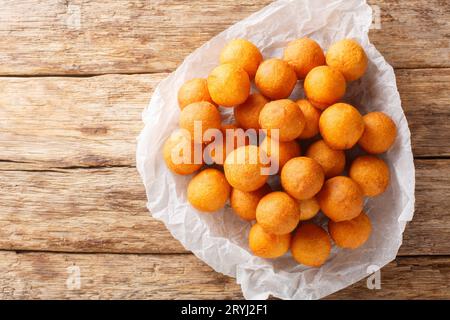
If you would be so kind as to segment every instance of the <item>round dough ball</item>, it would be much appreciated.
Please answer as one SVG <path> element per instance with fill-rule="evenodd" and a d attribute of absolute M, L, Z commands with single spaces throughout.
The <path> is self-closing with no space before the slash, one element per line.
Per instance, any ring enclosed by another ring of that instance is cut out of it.
<path fill-rule="evenodd" d="M 319 120 L 319 130 L 325 142 L 333 149 L 340 150 L 344 150 L 352 148 L 358 141 L 362 135 L 364 130 L 364 124 L 362 116 L 357 109 L 350 105 L 345 103 L 338 103 L 331 106 L 324 111 L 322 113 Z"/>
<path fill-rule="evenodd" d="M 223 173 L 218 170 L 209 168 L 202 171 L 198 174 L 189 182 L 187 190 L 187 197 L 190 204 L 199 211 L 206 212 L 214 212 L 224 207 L 230 193 L 231 188 Z"/>
<path fill-rule="evenodd" d="M 212 104 L 208 102 L 202 101 L 204 102 L 198 102 L 192 103 L 182 109 L 180 114 L 179 123 L 180 128 L 187 130 L 190 134 L 192 139 L 195 143 L 199 143 L 206 142 L 203 136 L 205 132 L 209 129 L 221 129 L 221 117 L 220 113 L 216 107 Z M 198 135 L 194 135 L 196 126 L 202 130 L 198 130 Z M 201 137 L 199 136 L 201 133 Z"/>
<path fill-rule="evenodd" d="M 337 222 L 329 221 L 328 224 L 328 229 L 331 237 L 338 247 L 351 249 L 355 249 L 361 246 L 369 239 L 372 229 L 371 223 L 369 217 L 362 211 L 358 216 L 353 219 L 346 221 Z"/>
<path fill-rule="evenodd" d="M 180 88 L 178 92 L 178 100 L 179 106 L 182 110 L 186 106 L 190 104 L 195 102 L 206 101 L 211 103 L 215 103 L 212 100 L 208 90 L 207 83 L 206 79 L 199 78 L 195 78 L 185 82 Z"/>
<path fill-rule="evenodd" d="M 309 101 L 316 107 L 322 110 L 339 101 L 344 96 L 346 89 L 346 82 L 344 76 L 338 71 L 327 66 L 320 66 L 311 70 L 307 75 L 304 82 L 304 92 Z"/>
<path fill-rule="evenodd" d="M 325 65 L 325 57 L 323 51 L 318 43 L 310 38 L 306 37 L 289 42 L 285 49 L 283 58 L 295 71 L 299 79 L 304 79 L 309 72 L 314 68 L 318 66 Z"/>
<path fill-rule="evenodd" d="M 290 233 L 282 235 L 275 235 L 267 232 L 257 223 L 251 227 L 249 234 L 249 246 L 254 255 L 264 258 L 276 258 L 281 256 L 285 254 L 289 249 L 291 238 Z"/>
<path fill-rule="evenodd" d="M 323 186 L 322 190 L 318 193 L 317 198 L 321 209 L 325 215 L 333 221 L 338 222 L 352 219 L 359 215 L 363 208 L 363 194 L 358 184 L 350 178 L 343 176 L 336 176 L 326 181 Z"/>
<path fill-rule="evenodd" d="M 212 161 L 217 164 L 222 165 L 226 158 L 229 153 L 237 148 L 242 146 L 249 145 L 250 141 L 249 137 L 245 133 L 243 129 L 239 128 L 234 124 L 227 124 L 222 126 L 221 130 L 222 132 L 222 140 L 218 141 L 214 140 L 215 146 L 210 150 L 210 154 Z"/>
<path fill-rule="evenodd" d="M 306 223 L 300 225 L 292 239 L 291 244 L 291 252 L 294 259 L 301 264 L 312 267 L 319 267 L 325 263 L 331 252 L 331 242 L 327 232 L 320 227 L 311 223 Z"/>
<path fill-rule="evenodd" d="M 166 141 L 163 147 L 163 157 L 168 168 L 174 173 L 182 175 L 188 175 L 193 173 L 201 168 L 203 164 L 202 149 L 202 144 L 194 144 L 189 133 L 184 130 L 175 130 Z M 199 148 L 197 159 L 195 157 L 196 148 Z"/>
<path fill-rule="evenodd" d="M 250 92 L 250 80 L 248 75 L 242 68 L 235 64 L 226 63 L 218 66 L 212 70 L 207 79 L 208 89 L 212 99 L 217 104 L 226 107 L 232 107 L 244 103 L 248 97 Z"/>
<path fill-rule="evenodd" d="M 288 99 L 278 100 L 272 101 L 266 104 L 261 111 L 259 117 L 259 123 L 262 129 L 266 129 L 269 136 L 272 135 L 271 130 L 274 129 L 279 129 L 279 141 L 285 142 L 286 141 L 290 141 L 298 138 L 303 131 L 305 126 L 305 118 L 301 110 L 296 103 Z"/>
<path fill-rule="evenodd" d="M 315 136 L 319 133 L 319 121 L 321 112 L 312 105 L 309 101 L 305 99 L 301 99 L 296 102 L 300 108 L 305 118 L 305 127 L 300 136 L 298 137 L 301 139 L 307 139 L 311 138 Z"/>
<path fill-rule="evenodd" d="M 292 92 L 297 82 L 297 77 L 295 71 L 285 61 L 274 58 L 273 59 L 269 59 L 260 64 L 255 77 L 255 85 L 263 95 L 273 100 L 288 98 Z"/>
<path fill-rule="evenodd" d="M 237 65 L 246 71 L 250 78 L 254 78 L 258 67 L 262 61 L 263 58 L 258 48 L 251 42 L 247 40 L 243 39 L 234 39 L 229 42 L 222 50 L 220 56 L 220 64 L 233 63 Z"/>
<path fill-rule="evenodd" d="M 249 192 L 238 190 L 240 189 L 233 188 L 230 200 L 231 206 L 236 214 L 240 217 L 245 220 L 251 221 L 256 219 L 256 209 L 259 202 L 263 197 L 272 191 L 269 185 L 265 184 L 262 188 Z"/>
<path fill-rule="evenodd" d="M 343 74 L 347 81 L 353 81 L 362 77 L 366 70 L 368 63 L 368 58 L 360 44 L 351 39 L 343 39 L 331 45 L 326 54 L 326 61 L 327 65 L 339 71 Z"/>
<path fill-rule="evenodd" d="M 388 187 L 390 179 L 390 172 L 386 163 L 381 159 L 375 156 L 360 156 L 355 159 L 350 166 L 349 175 L 360 187 L 364 195 L 371 197 L 376 196 L 384 192 Z"/>
<path fill-rule="evenodd" d="M 381 112 L 371 112 L 363 116 L 363 120 L 365 128 L 363 134 L 358 142 L 361 148 L 367 152 L 373 154 L 378 154 L 386 152 L 390 148 L 394 142 L 396 137 L 397 131 L 396 126 L 392 119 L 385 114 Z"/>
<path fill-rule="evenodd" d="M 266 136 L 266 137 L 260 145 L 260 147 L 270 158 L 272 164 L 274 161 L 278 163 L 279 172 L 286 163 L 289 160 L 296 157 L 299 157 L 301 152 L 300 146 L 295 140 L 286 142 L 280 142 L 270 138 L 270 137 Z"/>
<path fill-rule="evenodd" d="M 316 197 L 311 197 L 313 198 L 302 200 L 297 200 L 299 205 L 300 211 L 300 220 L 303 221 L 311 219 L 316 216 L 319 211 L 320 211 L 320 207 Z"/>
<path fill-rule="evenodd" d="M 319 140 L 310 145 L 305 155 L 317 161 L 321 165 L 325 175 L 327 179 L 341 174 L 345 167 L 346 160 L 344 151 L 331 149 L 325 142 L 324 140 Z"/>
<path fill-rule="evenodd" d="M 254 93 L 249 95 L 248 99 L 242 104 L 234 108 L 234 115 L 235 119 L 240 126 L 245 129 L 253 129 L 257 130 L 260 129 L 259 120 L 259 115 L 264 106 L 269 102 L 264 96 L 258 93 Z"/>
<path fill-rule="evenodd" d="M 224 170 L 226 178 L 233 187 L 243 191 L 253 191 L 259 189 L 266 183 L 268 176 L 264 174 L 264 168 L 270 164 L 263 163 L 263 158 L 258 147 L 254 145 L 240 147 L 229 153 L 224 163 Z"/>
<path fill-rule="evenodd" d="M 278 235 L 287 234 L 293 231 L 297 226 L 300 220 L 300 213 L 299 208 L 295 200 L 286 193 L 285 192 L 277 191 L 268 194 L 262 198 L 258 204 L 256 211 L 256 219 L 258 223 L 265 230 L 270 233 Z"/>
<path fill-rule="evenodd" d="M 289 195 L 299 200 L 303 200 L 311 198 L 319 192 L 324 182 L 324 174 L 320 165 L 313 159 L 306 157 L 296 157 L 287 162 L 282 169 L 280 177 L 282 186 Z"/>

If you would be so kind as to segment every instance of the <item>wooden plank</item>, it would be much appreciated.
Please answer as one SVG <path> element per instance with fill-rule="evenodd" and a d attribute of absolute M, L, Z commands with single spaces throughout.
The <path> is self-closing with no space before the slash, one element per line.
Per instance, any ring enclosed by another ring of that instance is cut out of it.
<path fill-rule="evenodd" d="M 7 162 L 5 171 L 0 171 L 0 240 L 0 249 L 10 249 L 90 252 L 184 252 L 184 248 L 170 234 L 161 222 L 151 218 L 145 206 L 146 202 L 145 191 L 135 168 L 120 167 L 109 169 L 90 169 L 43 171 L 9 171 L 12 164 Z"/>
<path fill-rule="evenodd" d="M 145 74 L 143 75 L 108 75 L 84 78 L 74 77 L 8 78 L 0 78 L 0 156 L 0 160 L 30 163 L 44 169 L 53 168 L 103 166 L 114 166 L 119 165 L 134 166 L 135 139 L 142 127 L 141 112 L 147 104 L 154 88 L 167 74 Z M 397 70 L 397 80 L 404 107 L 412 133 L 413 150 L 416 156 L 450 156 L 450 128 L 447 120 L 450 116 L 450 102 L 447 94 L 450 90 L 450 69 L 422 69 L 420 70 Z"/>
<path fill-rule="evenodd" d="M 38 163 L 45 167 L 134 165 L 136 138 L 143 126 L 140 115 L 148 102 L 155 86 L 167 74 L 155 74 L 151 75 L 112 75 L 83 78 L 55 78 L 51 77 L 35 78 L 0 78 L 0 155 L 1 160 Z"/>
<path fill-rule="evenodd" d="M 101 0 L 40 1 L 38 6 L 33 0 L 13 1 L 2 1 L 0 13 L 0 46 L 2 50 L 0 57 L 0 75 L 43 75 L 129 73 L 148 73 L 172 70 L 182 62 L 185 56 L 223 30 L 267 5 L 269 0 L 252 1 L 212 0 L 207 5 L 202 1 L 160 1 L 156 3 L 149 1 L 113 1 L 106 6 Z M 371 30 L 370 36 L 373 42 L 396 68 L 440 67 L 450 67 L 448 33 L 450 17 L 450 9 L 445 1 L 431 0 L 396 1 L 392 0 L 375 0 L 370 2 L 381 8 L 381 30 Z"/>
<path fill-rule="evenodd" d="M 208 266 L 192 255 L 132 255 L 86 254 L 24 253 L 0 252 L 0 266 L 3 275 L 0 279 L 0 299 L 242 299 L 242 294 L 234 279 L 215 272 Z M 429 299 L 450 299 L 450 258 L 439 257 L 435 258 L 399 258 L 381 270 L 381 290 L 367 290 L 366 279 L 327 298 L 334 299 L 347 298 L 360 299 L 375 299 L 379 298 L 402 299 L 424 298 Z M 80 282 L 75 281 L 76 274 L 80 274 Z"/>
<path fill-rule="evenodd" d="M 36 250 L 77 252 L 182 253 L 187 251 L 169 234 L 163 224 L 151 218 L 145 207 L 146 199 L 142 184 L 135 168 L 120 167 L 97 169 L 58 169 L 42 171 L 25 166 L 24 170 L 18 171 L 16 163 L 0 163 L 0 249 L 15 250 Z M 407 226 L 402 247 L 400 251 L 400 255 L 450 255 L 450 227 L 448 223 L 450 215 L 447 209 L 450 205 L 450 160 L 416 160 L 417 176 L 416 211 L 413 221 Z"/>

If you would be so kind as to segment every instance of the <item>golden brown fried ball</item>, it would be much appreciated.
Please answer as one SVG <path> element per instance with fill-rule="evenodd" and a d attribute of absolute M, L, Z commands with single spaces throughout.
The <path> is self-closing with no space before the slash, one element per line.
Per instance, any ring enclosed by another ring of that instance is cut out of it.
<path fill-rule="evenodd" d="M 283 58 L 295 71 L 299 79 L 304 79 L 309 72 L 314 68 L 325 64 L 325 57 L 323 51 L 318 43 L 310 38 L 305 37 L 290 42 L 285 49 Z"/>
<path fill-rule="evenodd" d="M 190 134 L 183 130 L 177 130 L 172 133 L 166 141 L 163 147 L 163 157 L 168 168 L 173 172 L 182 175 L 186 175 L 191 174 L 200 169 L 203 165 L 202 152 L 202 144 L 195 145 L 191 139 Z M 195 159 L 195 147 L 200 149 L 197 159 Z"/>
<path fill-rule="evenodd" d="M 316 107 L 322 110 L 339 101 L 344 96 L 346 89 L 346 81 L 343 75 L 338 71 L 327 66 L 320 66 L 311 70 L 307 75 L 304 82 L 304 92 L 309 101 Z"/>
<path fill-rule="evenodd" d="M 331 242 L 327 232 L 320 227 L 311 223 L 306 223 L 300 225 L 292 239 L 291 244 L 291 252 L 294 259 L 301 264 L 312 267 L 319 267 L 325 263 L 328 258 L 331 251 Z"/>
<path fill-rule="evenodd" d="M 381 112 L 371 112 L 363 116 L 363 120 L 365 128 L 363 134 L 358 142 L 361 148 L 367 152 L 373 154 L 379 154 L 387 151 L 391 147 L 395 140 L 397 131 L 396 126 L 392 119 L 385 114 Z"/>
<path fill-rule="evenodd" d="M 270 164 L 266 163 L 261 155 L 258 147 L 254 145 L 240 147 L 231 152 L 227 157 L 224 163 L 224 171 L 227 179 L 234 188 L 244 191 L 253 191 L 262 187 L 266 182 L 269 175 L 265 175 L 263 169 Z"/>
<path fill-rule="evenodd" d="M 257 222 L 252 227 L 249 234 L 249 246 L 252 252 L 257 256 L 264 258 L 276 258 L 281 256 L 285 254 L 289 249 L 291 238 L 290 233 L 282 235 L 276 235 L 269 233 L 262 228 Z"/>
<path fill-rule="evenodd" d="M 187 130 L 191 135 L 191 139 L 196 143 L 205 142 L 203 135 L 209 129 L 221 129 L 221 117 L 220 113 L 216 107 L 212 104 L 208 102 L 204 101 L 202 102 L 198 102 L 192 103 L 187 106 L 181 110 L 179 121 L 180 128 Z M 194 135 L 195 129 L 195 122 L 197 125 L 201 125 L 201 137 L 197 137 Z"/>
<path fill-rule="evenodd" d="M 315 160 L 321 165 L 324 172 L 326 178 L 330 178 L 338 175 L 342 173 L 345 167 L 346 160 L 345 159 L 345 152 L 341 150 L 336 150 L 332 149 L 326 144 L 324 140 L 319 140 L 311 144 L 306 153 L 306 156 Z"/>
<path fill-rule="evenodd" d="M 263 58 L 258 48 L 251 42 L 247 40 L 243 39 L 234 39 L 229 42 L 222 50 L 220 56 L 220 64 L 233 63 L 237 65 L 243 69 L 247 72 L 250 78 L 254 78 L 258 67 L 261 62 L 262 62 Z"/>
<path fill-rule="evenodd" d="M 299 137 L 303 131 L 305 126 L 305 118 L 301 110 L 297 104 L 291 100 L 287 99 L 278 100 L 272 101 L 266 104 L 261 111 L 259 117 L 259 123 L 262 129 L 266 129 L 269 136 L 272 136 L 271 129 L 279 129 L 279 139 L 277 140 L 284 142 L 293 140 Z"/>
<path fill-rule="evenodd" d="M 264 96 L 258 93 L 254 93 L 249 95 L 248 99 L 242 104 L 234 108 L 234 113 L 235 119 L 240 126 L 245 129 L 253 129 L 257 130 L 260 129 L 259 120 L 259 115 L 264 106 L 270 101 L 264 97 Z"/>
<path fill-rule="evenodd" d="M 371 223 L 369 217 L 362 211 L 358 216 L 353 219 L 346 221 L 337 222 L 329 221 L 328 224 L 328 229 L 331 237 L 338 247 L 351 249 L 355 249 L 361 246 L 369 239 L 372 229 Z"/>
<path fill-rule="evenodd" d="M 360 156 L 355 159 L 350 166 L 349 175 L 360 187 L 364 195 L 371 197 L 376 196 L 384 192 L 389 185 L 390 177 L 390 172 L 386 163 L 381 159 L 375 156 Z"/>
<path fill-rule="evenodd" d="M 294 230 L 298 224 L 300 219 L 300 213 L 298 205 L 294 199 L 284 192 L 277 191 L 268 194 L 262 198 L 258 204 L 256 211 L 256 219 L 259 225 L 267 232 L 278 235 L 287 234 Z"/>
<path fill-rule="evenodd" d="M 248 75 L 242 68 L 235 64 L 225 63 L 227 64 L 222 64 L 213 69 L 207 79 L 208 89 L 212 99 L 217 104 L 226 107 L 232 107 L 244 103 L 248 97 L 250 92 L 250 80 Z"/>
<path fill-rule="evenodd" d="M 353 81 L 362 77 L 366 70 L 368 63 L 368 59 L 363 49 L 358 42 L 351 39 L 343 39 L 331 45 L 326 54 L 326 61 L 327 65 L 339 71 L 343 74 L 347 81 Z"/>
<path fill-rule="evenodd" d="M 288 63 L 280 59 L 272 58 L 274 59 L 268 59 L 261 63 L 256 73 L 255 80 L 255 85 L 263 95 L 273 100 L 288 98 L 292 92 L 297 82 L 297 77 L 295 71 L 288 64 Z"/>
<path fill-rule="evenodd" d="M 179 106 L 182 110 L 186 106 L 190 104 L 195 102 L 206 101 L 214 104 L 209 93 L 207 85 L 207 80 L 200 78 L 195 78 L 185 82 L 180 88 L 178 92 L 178 100 Z"/>
<path fill-rule="evenodd" d="M 256 208 L 261 198 L 272 191 L 269 185 L 265 184 L 262 188 L 250 192 L 242 191 L 238 189 L 234 188 L 231 193 L 231 199 L 230 197 L 231 206 L 236 214 L 240 217 L 245 220 L 251 221 L 256 219 Z"/>
<path fill-rule="evenodd" d="M 221 129 L 222 133 L 222 140 L 218 141 L 214 140 L 215 144 L 214 148 L 210 151 L 211 158 L 216 164 L 223 165 L 227 155 L 232 151 L 239 147 L 247 145 L 251 142 L 249 138 L 245 133 L 244 130 L 239 128 L 234 124 L 224 124 Z"/>
<path fill-rule="evenodd" d="M 214 212 L 224 207 L 230 193 L 231 188 L 223 173 L 218 170 L 209 168 L 202 171 L 198 174 L 189 182 L 187 190 L 187 197 L 190 204 L 199 211 L 206 212 Z"/>
<path fill-rule="evenodd" d="M 321 209 L 324 214 L 333 221 L 338 222 L 352 219 L 359 215 L 363 208 L 363 194 L 358 184 L 350 178 L 343 176 L 337 176 L 325 181 L 322 190 L 318 193 L 317 198 Z"/>
<path fill-rule="evenodd" d="M 306 157 L 297 157 L 289 160 L 282 168 L 280 177 L 282 186 L 287 193 L 298 200 L 303 200 L 311 198 L 319 192 L 324 182 L 324 174 L 321 166 L 313 159 Z"/>
<path fill-rule="evenodd" d="M 311 219 L 316 216 L 319 211 L 320 211 L 320 207 L 316 197 L 313 197 L 308 199 L 302 200 L 297 200 L 299 205 L 300 211 L 300 220 L 302 221 Z"/>
<path fill-rule="evenodd" d="M 355 107 L 345 103 L 338 103 L 331 106 L 324 111 L 323 111 L 319 120 L 319 130 L 324 140 L 332 149 L 343 150 L 352 148 L 358 141 L 362 135 L 364 130 L 364 123 L 361 115 Z"/>
<path fill-rule="evenodd" d="M 295 140 L 286 142 L 281 142 L 274 140 L 267 136 L 260 145 L 260 148 L 271 158 L 271 162 L 275 161 L 278 163 L 279 171 L 285 165 L 287 161 L 293 158 L 300 156 L 301 151 L 300 146 Z"/>
<path fill-rule="evenodd" d="M 300 108 L 305 118 L 305 127 L 300 136 L 298 137 L 301 139 L 307 139 L 311 138 L 315 136 L 319 133 L 319 120 L 321 112 L 312 105 L 309 101 L 305 99 L 301 99 L 296 102 Z"/>

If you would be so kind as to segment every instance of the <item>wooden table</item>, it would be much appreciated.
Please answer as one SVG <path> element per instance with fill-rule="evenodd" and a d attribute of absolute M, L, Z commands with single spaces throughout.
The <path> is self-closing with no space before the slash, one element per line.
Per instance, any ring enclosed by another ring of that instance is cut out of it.
<path fill-rule="evenodd" d="M 233 279 L 217 273 L 182 247 L 158 220 L 151 218 L 145 207 L 146 197 L 135 167 L 135 139 L 142 128 L 141 114 L 158 82 L 179 65 L 187 54 L 225 28 L 268 4 L 269 0 L 251 1 L 214 0 L 210 1 L 111 1 L 107 4 L 100 0 L 31 1 L 1 1 L 0 10 L 0 298 L 137 298 L 164 299 L 183 298 L 243 298 L 240 289 Z M 417 175 L 415 219 L 406 227 L 403 245 L 396 260 L 381 270 L 381 290 L 368 290 L 365 280 L 335 294 L 329 298 L 450 298 L 450 36 L 450 7 L 448 1 L 430 0 L 397 1 L 378 0 L 370 2 L 381 8 L 381 29 L 370 31 L 371 40 L 395 69 L 399 90 L 411 130 Z"/>

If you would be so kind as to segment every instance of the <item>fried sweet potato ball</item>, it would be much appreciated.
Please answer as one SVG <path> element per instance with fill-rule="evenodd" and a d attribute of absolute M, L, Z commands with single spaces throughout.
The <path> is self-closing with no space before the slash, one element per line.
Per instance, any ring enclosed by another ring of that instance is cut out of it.
<path fill-rule="evenodd" d="M 372 229 L 371 223 L 369 217 L 362 211 L 358 216 L 350 220 L 338 222 L 333 222 L 331 219 L 328 223 L 328 229 L 331 237 L 338 247 L 351 249 L 355 249 L 361 246 L 369 239 Z"/>
<path fill-rule="evenodd" d="M 259 120 L 259 115 L 264 106 L 270 101 L 262 95 L 258 93 L 254 93 L 250 94 L 246 101 L 242 104 L 234 108 L 234 113 L 235 119 L 239 126 L 245 129 L 253 129 L 257 130 L 260 129 Z"/>
<path fill-rule="evenodd" d="M 299 79 L 304 79 L 309 72 L 314 68 L 318 66 L 325 65 L 325 57 L 323 51 L 318 43 L 310 38 L 305 37 L 300 39 L 294 40 L 288 43 L 287 47 L 285 48 L 284 53 L 283 59 L 294 69 Z"/>
<path fill-rule="evenodd" d="M 326 54 L 326 61 L 327 65 L 339 71 L 343 74 L 347 81 L 353 81 L 358 79 L 363 76 L 367 68 L 368 60 L 366 53 L 359 43 L 351 39 L 343 39 L 331 45 Z"/>
<path fill-rule="evenodd" d="M 296 199 L 303 200 L 311 198 L 317 194 L 321 189 L 324 182 L 324 175 L 322 167 L 313 159 L 306 157 L 297 157 L 292 159 L 291 159 L 286 163 L 282 169 L 280 177 L 281 179 L 281 184 L 284 190 L 290 195 Z"/>
<path fill-rule="evenodd" d="M 260 224 L 256 223 L 252 227 L 249 233 L 249 246 L 252 252 L 257 256 L 264 258 L 276 258 L 281 256 L 285 254 L 289 249 L 291 238 L 291 234 L 289 233 L 281 235 L 277 235 L 269 233 L 262 228 Z"/>
<path fill-rule="evenodd" d="M 251 221 L 256 219 L 256 209 L 259 202 L 264 196 L 272 191 L 269 185 L 265 184 L 264 186 L 257 190 L 248 192 L 233 188 L 231 194 L 230 200 L 232 208 L 236 214 L 240 217 L 245 220 Z"/>
<path fill-rule="evenodd" d="M 319 133 L 319 121 L 321 113 L 319 109 L 315 108 L 309 101 L 305 99 L 301 99 L 296 102 L 300 108 L 305 118 L 305 127 L 300 136 L 298 137 L 301 139 L 307 139 L 311 138 L 315 136 Z"/>
<path fill-rule="evenodd" d="M 309 101 L 316 107 L 322 110 L 326 109 L 329 106 L 339 101 L 344 96 L 346 89 L 346 81 L 343 75 L 338 71 L 327 66 L 320 66 L 311 70 L 307 75 L 304 82 L 304 92 Z"/>
<path fill-rule="evenodd" d="M 259 66 L 263 59 L 263 58 L 258 48 L 251 42 L 247 40 L 243 39 L 232 39 L 222 50 L 220 56 L 220 64 L 233 63 L 245 70 L 251 79 L 254 77 Z"/>
<path fill-rule="evenodd" d="M 352 148 L 358 141 L 362 135 L 364 130 L 364 124 L 362 116 L 356 108 L 346 103 L 338 103 L 331 106 L 322 112 L 319 121 L 319 129 L 324 141 L 333 149 L 340 150 L 344 150 Z"/>
<path fill-rule="evenodd" d="M 386 152 L 393 144 L 395 140 L 397 132 L 396 126 L 392 119 L 384 113 L 380 112 L 371 112 L 363 116 L 363 120 L 365 128 L 363 134 L 358 142 L 359 146 L 367 152 L 373 154 L 378 154 Z"/>
<path fill-rule="evenodd" d="M 261 63 L 256 73 L 255 80 L 255 85 L 263 95 L 273 100 L 288 98 L 292 92 L 297 82 L 297 77 L 293 68 L 286 62 L 280 59 L 272 58 Z"/>
<path fill-rule="evenodd" d="M 331 242 L 328 233 L 317 225 L 310 223 L 306 223 L 300 225 L 297 229 L 291 241 L 291 251 L 292 255 L 297 262 L 304 265 L 312 267 L 319 267 L 325 263 L 328 258 L 331 251 Z"/>
<path fill-rule="evenodd" d="M 340 150 L 335 150 L 331 148 L 326 144 L 324 140 L 318 140 L 309 146 L 306 153 L 306 156 L 315 160 L 321 165 L 324 172 L 326 178 L 330 178 L 338 175 L 342 173 L 345 167 L 346 160 L 344 151 Z"/>
<path fill-rule="evenodd" d="M 276 191 L 268 194 L 262 198 L 258 204 L 256 211 L 256 219 L 259 225 L 267 232 L 278 235 L 288 234 L 294 230 L 300 221 L 300 213 L 298 205 L 294 199 L 285 192 Z"/>
<path fill-rule="evenodd" d="M 178 100 L 179 106 L 182 110 L 186 106 L 190 104 L 195 102 L 206 101 L 214 104 L 209 93 L 207 85 L 207 80 L 200 78 L 195 78 L 185 82 L 180 88 L 178 92 Z"/>
<path fill-rule="evenodd" d="M 179 123 L 180 128 L 184 129 L 191 134 L 191 138 L 195 143 L 199 143 L 206 142 L 203 136 L 208 129 L 216 129 L 220 130 L 221 126 L 221 117 L 220 113 L 216 107 L 212 104 L 208 102 L 204 101 L 202 102 L 198 102 L 192 103 L 182 109 L 180 114 Z M 201 133 L 201 137 L 195 135 L 195 128 L 196 124 L 201 130 L 197 133 Z"/>
<path fill-rule="evenodd" d="M 163 147 L 163 158 L 168 168 L 174 173 L 182 175 L 188 175 L 193 173 L 201 168 L 203 164 L 202 153 L 202 144 L 196 144 L 192 141 L 189 133 L 183 130 L 175 130 L 166 141 Z M 195 159 L 195 147 L 200 148 L 198 159 Z"/>
<path fill-rule="evenodd" d="M 270 137 L 266 136 L 266 137 L 260 145 L 260 147 L 270 158 L 272 162 L 275 161 L 278 163 L 279 171 L 285 165 L 287 161 L 295 157 L 299 157 L 301 152 L 300 145 L 295 140 L 286 142 L 280 142 L 270 138 Z"/>
<path fill-rule="evenodd" d="M 305 118 L 301 110 L 297 104 L 291 100 L 287 99 L 282 99 L 269 102 L 264 106 L 259 115 L 259 123 L 262 129 L 266 129 L 269 136 L 272 135 L 271 129 L 277 129 L 279 134 L 279 139 L 277 140 L 284 142 L 293 140 L 299 137 L 303 131 L 305 126 Z"/>
<path fill-rule="evenodd" d="M 264 163 L 262 156 L 258 147 L 254 145 L 250 145 L 237 148 L 228 155 L 224 163 L 224 169 L 225 175 L 230 185 L 237 189 L 244 191 L 253 191 L 259 189 L 266 183 L 268 176 L 263 173 L 263 168 L 268 166 L 269 164 Z"/>
<path fill-rule="evenodd" d="M 206 212 L 214 212 L 224 207 L 230 193 L 231 188 L 224 175 L 221 171 L 210 168 L 204 170 L 199 173 L 189 182 L 187 190 L 187 197 L 190 204 L 199 211 Z"/>
<path fill-rule="evenodd" d="M 368 155 L 357 157 L 350 166 L 349 175 L 360 187 L 365 196 L 373 197 L 381 194 L 387 189 L 390 179 L 390 173 L 389 168 L 383 160 L 375 156 Z"/>
<path fill-rule="evenodd" d="M 362 191 L 357 183 L 349 177 L 341 176 L 336 176 L 326 181 L 317 196 L 318 201 L 321 209 L 324 214 L 333 221 L 338 222 L 352 219 L 359 215 L 363 208 L 363 196 Z"/>
<path fill-rule="evenodd" d="M 208 89 L 212 99 L 217 104 L 226 107 L 234 107 L 245 102 L 250 93 L 250 80 L 247 72 L 236 64 L 226 63 L 218 66 L 212 70 L 207 79 Z"/>

